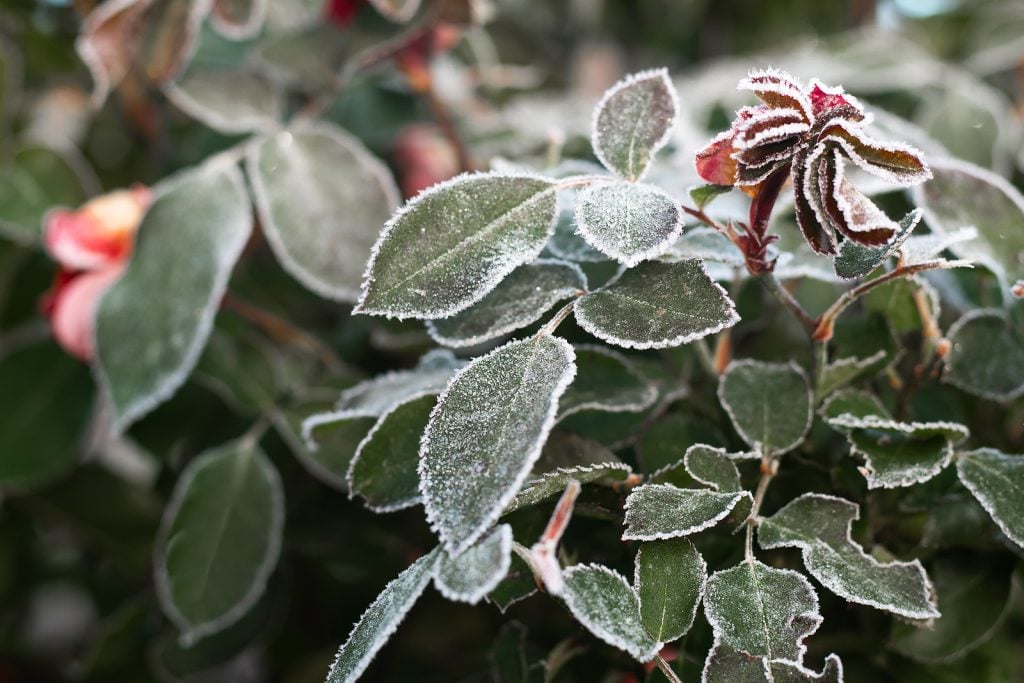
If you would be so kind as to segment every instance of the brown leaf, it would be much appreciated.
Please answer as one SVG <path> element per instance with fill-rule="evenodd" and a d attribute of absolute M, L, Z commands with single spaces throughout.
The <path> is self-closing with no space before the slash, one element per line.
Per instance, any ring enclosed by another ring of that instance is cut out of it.
<path fill-rule="evenodd" d="M 137 55 L 141 28 L 146 12 L 154 0 L 107 0 L 92 11 L 86 18 L 79 37 L 76 42 L 76 49 L 92 75 L 94 87 L 91 99 L 94 107 L 102 105 L 112 88 L 117 86 L 131 69 Z"/>

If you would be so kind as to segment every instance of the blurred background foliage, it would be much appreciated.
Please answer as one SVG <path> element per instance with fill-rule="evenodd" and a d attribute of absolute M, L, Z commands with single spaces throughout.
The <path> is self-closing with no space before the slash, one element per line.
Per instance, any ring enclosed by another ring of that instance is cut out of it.
<path fill-rule="evenodd" d="M 97 112 L 89 105 L 90 75 L 73 48 L 88 0 L 3 0 L 0 9 L 0 369 L 0 682 L 99 681 L 321 681 L 339 643 L 384 584 L 434 543 L 419 508 L 376 516 L 308 472 L 295 424 L 359 379 L 412 364 L 432 344 L 420 326 L 350 316 L 348 307 L 313 296 L 281 269 L 263 241 L 255 236 L 231 279 L 231 297 L 197 370 L 175 396 L 114 441 L 99 430 L 91 372 L 52 343 L 39 305 L 56 272 L 33 230 L 48 206 L 74 206 L 103 190 L 155 182 L 237 144 L 245 135 L 220 132 L 174 105 L 160 88 L 141 82 L 122 84 Z M 1024 5 L 1014 0 L 730 0 L 494 0 L 484 5 L 485 22 L 432 64 L 435 85 L 478 164 L 498 155 L 526 163 L 545 158 L 564 131 L 563 156 L 592 159 L 586 137 L 590 109 L 603 90 L 628 71 L 665 64 L 675 76 L 689 120 L 675 142 L 676 155 L 654 175 L 675 193 L 695 182 L 687 157 L 742 102 L 733 85 L 748 68 L 770 64 L 835 83 L 914 124 L 956 155 L 995 170 L 1020 184 L 1024 162 Z M 275 428 L 262 442 L 285 482 L 287 525 L 282 559 L 261 602 L 229 630 L 185 648 L 155 602 L 151 544 L 168 497 L 185 464 L 196 454 L 242 434 L 268 405 L 275 405 Z M 1008 608 L 995 636 L 954 663 L 922 665 L 899 653 L 890 619 L 821 593 L 826 624 L 811 641 L 811 662 L 834 650 L 845 660 L 848 681 L 1024 681 L 1024 609 L 1019 558 L 1015 569 L 978 505 L 959 492 L 950 471 L 904 496 L 876 490 L 858 533 L 956 572 L 975 565 L 994 576 L 991 593 L 976 597 L 978 610 Z M 392 166 L 403 186 L 420 158 L 407 162 L 400 142 L 412 124 L 435 122 L 437 112 L 393 67 L 360 71 L 335 99 L 317 100 L 351 56 L 401 30 L 364 6 L 348 26 L 329 25 L 317 0 L 271 0 L 268 26 L 256 39 L 232 43 L 205 26 L 188 73 L 246 64 L 283 85 L 285 110 L 316 106 Z M 515 604 L 507 610 L 451 604 L 430 590 L 366 674 L 366 681 L 520 681 L 502 659 L 511 651 L 531 665 L 546 659 L 554 681 L 634 681 L 647 674 L 583 632 L 564 612 L 541 598 Z M 566 425 L 610 445 L 648 471 L 675 460 L 690 443 L 737 444 L 717 406 L 683 396 L 651 415 L 580 414 Z M 1019 400 L 999 409 L 933 381 L 912 400 L 921 419 L 961 419 L 972 425 L 981 443 L 1017 453 L 1024 449 L 1024 406 Z M 775 505 L 809 489 L 865 498 L 863 481 L 832 434 L 818 433 L 794 459 L 808 466 L 780 479 L 772 494 Z M 735 355 L 785 359 L 804 354 L 800 331 L 753 286 L 735 292 L 744 322 L 735 333 Z M 607 517 L 622 506 L 617 493 L 587 492 L 565 544 L 630 575 L 631 552 Z M 838 357 L 878 343 L 910 348 L 920 331 L 914 312 L 884 299 L 837 330 Z M 956 274 L 936 281 L 974 307 L 994 297 L 992 278 Z M 681 645 L 683 680 L 697 680 L 711 631 L 702 620 Z M 835 297 L 836 287 L 806 280 L 796 291 L 808 307 L 818 311 Z M 543 509 L 513 514 L 517 536 L 535 537 L 546 520 Z M 709 560 L 728 560 L 735 540 L 709 538 L 701 549 Z M 695 362 L 685 348 L 666 357 L 685 373 Z M 689 397 L 708 396 L 707 379 L 693 372 Z M 880 378 L 875 385 L 886 398 L 896 391 Z M 907 208 L 906 199 L 895 195 L 886 206 Z M 434 155 L 452 155 L 442 136 Z M 587 338 L 565 323 L 571 340 Z"/>

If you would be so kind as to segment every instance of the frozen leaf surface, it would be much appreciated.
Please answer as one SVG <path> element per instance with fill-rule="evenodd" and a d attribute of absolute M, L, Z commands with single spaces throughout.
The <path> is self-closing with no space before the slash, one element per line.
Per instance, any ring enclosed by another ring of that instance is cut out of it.
<path fill-rule="evenodd" d="M 911 619 L 929 619 L 939 616 L 935 603 L 934 590 L 919 561 L 882 563 L 868 555 L 850 536 L 851 523 L 860 516 L 857 504 L 838 498 L 817 494 L 805 494 L 788 504 L 772 516 L 762 520 L 758 528 L 759 543 L 763 548 L 800 547 L 807 570 L 828 589 L 849 601 L 878 608 Z"/>
<path fill-rule="evenodd" d="M 1014 326 L 1003 311 L 995 309 L 977 309 L 967 313 L 950 328 L 948 334 L 952 347 L 946 361 L 945 381 L 971 394 L 996 401 L 1007 402 L 1019 397 L 1024 391 L 1024 334 Z"/>
<path fill-rule="evenodd" d="M 298 442 L 294 445 L 304 466 L 319 479 L 342 491 L 348 491 L 348 473 L 357 449 L 378 420 L 376 416 L 327 412 L 298 418 Z"/>
<path fill-rule="evenodd" d="M 662 645 L 648 634 L 641 619 L 638 595 L 622 576 L 607 567 L 592 564 L 572 566 L 564 571 L 565 588 L 563 596 L 572 614 L 592 633 L 603 641 L 626 652 L 639 661 L 644 662 L 651 660 Z"/>
<path fill-rule="evenodd" d="M 271 463 L 255 444 L 239 441 L 205 452 L 191 462 L 177 483 L 163 520 L 157 542 L 155 566 L 157 593 L 164 611 L 189 641 L 220 631 L 239 620 L 259 599 L 278 560 L 284 524 L 284 497 L 279 475 Z"/>
<path fill-rule="evenodd" d="M 284 105 L 282 94 L 271 82 L 248 70 L 193 68 L 176 82 L 168 84 L 164 90 L 173 104 L 187 114 L 220 132 L 234 134 L 270 130 L 277 126 L 283 115 Z"/>
<path fill-rule="evenodd" d="M 873 415 L 857 417 L 847 413 L 829 420 L 830 425 L 848 429 L 852 452 L 865 458 L 864 472 L 870 488 L 891 488 L 908 486 L 930 480 L 949 464 L 953 455 L 953 444 L 969 436 L 967 428 L 959 424 L 944 422 L 910 423 L 900 422 Z"/>
<path fill-rule="evenodd" d="M 1005 454 L 993 449 L 981 449 L 958 454 L 957 469 L 960 480 L 978 500 L 1000 528 L 1014 543 L 1024 548 L 1024 456 Z"/>
<path fill-rule="evenodd" d="M 729 493 L 741 491 L 740 474 L 733 460 L 725 449 L 712 447 L 702 444 L 696 444 L 687 449 L 684 455 L 684 465 L 688 473 L 697 481 L 712 488 L 717 491 Z"/>
<path fill-rule="evenodd" d="M 809 581 L 801 574 L 795 571 L 770 567 L 756 560 L 710 575 L 704 599 L 705 613 L 718 641 L 744 653 L 769 659 L 783 659 L 800 662 L 806 649 L 803 640 L 818 629 L 821 621 L 817 596 Z"/>
<path fill-rule="evenodd" d="M 415 197 L 388 222 L 374 247 L 357 310 L 366 314 L 434 319 L 452 316 L 479 301 L 516 268 L 536 259 L 553 232 L 556 213 L 556 193 L 554 180 L 540 177 L 488 173 L 462 175 L 424 191 Z"/>
<path fill-rule="evenodd" d="M 515 270 L 493 290 L 474 305 L 448 318 L 427 322 L 429 334 L 439 343 L 451 347 L 462 347 L 476 345 L 530 325 L 537 321 L 558 302 L 584 292 L 587 287 L 586 277 L 577 265 L 555 260 L 539 259 Z"/>
<path fill-rule="evenodd" d="M 419 441 L 436 401 L 436 395 L 429 394 L 402 403 L 381 417 L 359 445 L 351 462 L 347 477 L 350 493 L 362 497 L 370 509 L 380 512 L 393 511 L 417 504 L 420 499 L 418 480 Z"/>
<path fill-rule="evenodd" d="M 404 402 L 417 395 L 430 392 L 439 393 L 448 383 L 456 371 L 465 366 L 465 361 L 458 359 L 449 351 L 440 350 L 430 352 L 422 357 L 416 367 L 410 370 L 393 371 L 358 384 L 342 392 L 336 407 L 337 412 L 354 415 L 379 416 L 386 412 L 399 403 Z"/>
<path fill-rule="evenodd" d="M 739 319 L 734 306 L 724 290 L 709 277 L 701 261 L 695 259 L 673 263 L 647 262 L 626 271 L 606 286 L 581 298 L 575 308 L 576 320 L 584 329 L 607 343 L 628 348 L 646 349 L 678 346 L 712 334 L 735 324 Z"/>
<path fill-rule="evenodd" d="M 440 397 L 422 439 L 420 454 L 420 487 L 429 520 L 449 552 L 457 554 L 474 542 L 499 516 L 518 491 L 537 459 L 554 421 L 559 399 L 575 375 L 574 352 L 568 343 L 558 337 L 544 336 L 509 343 L 472 362 L 455 376 Z"/>
<path fill-rule="evenodd" d="M 264 232 L 278 260 L 303 285 L 322 296 L 341 301 L 356 301 L 365 266 L 380 230 L 399 202 L 399 193 L 388 169 L 365 149 L 360 142 L 335 125 L 321 123 L 300 127 L 265 138 L 247 150 L 247 169 L 252 182 L 254 198 Z"/>
<path fill-rule="evenodd" d="M 511 565 L 512 530 L 509 525 L 503 523 L 474 545 L 455 557 L 442 550 L 434 585 L 449 600 L 476 604 L 499 585 L 508 573 Z"/>
<path fill-rule="evenodd" d="M 377 598 L 363 614 L 346 641 L 339 650 L 327 676 L 326 683 L 354 683 L 363 673 L 375 655 L 392 635 L 432 578 L 439 559 L 439 551 L 435 550 L 418 560 L 387 585 Z"/>
<path fill-rule="evenodd" d="M 742 498 L 750 499 L 750 494 L 744 491 L 723 493 L 704 489 L 681 489 L 669 484 L 648 484 L 634 488 L 627 499 L 625 519 L 626 530 L 621 537 L 625 540 L 656 540 L 685 536 L 710 528 L 726 517 Z"/>
<path fill-rule="evenodd" d="M 723 643 L 718 642 L 710 651 L 706 660 L 702 676 L 702 683 L 798 683 L 815 681 L 821 683 L 843 683 L 843 665 L 836 655 L 828 655 L 822 672 L 815 672 L 796 662 L 783 660 L 768 660 L 762 657 L 755 657 L 736 650 Z"/>
<path fill-rule="evenodd" d="M 682 212 L 678 203 L 660 189 L 646 184 L 620 183 L 595 183 L 581 193 L 575 214 L 577 229 L 587 242 L 608 256 L 630 267 L 661 254 L 678 238 L 682 231 Z"/>
<path fill-rule="evenodd" d="M 796 448 L 803 440 L 812 423 L 812 399 L 810 387 L 804 371 L 796 364 L 772 364 L 749 360 L 741 360 L 730 363 L 720 381 L 718 392 L 719 400 L 729 415 L 737 431 L 746 443 L 763 453 L 777 456 Z"/>
<path fill-rule="evenodd" d="M 608 91 L 596 108 L 593 121 L 592 144 L 598 159 L 608 168 L 628 180 L 636 181 L 646 173 L 655 153 L 668 142 L 678 114 L 677 96 L 666 69 L 660 69 L 634 74 L 619 82 Z"/>
<path fill-rule="evenodd" d="M 640 545 L 635 562 L 634 587 L 639 598 L 641 619 L 648 633 L 660 642 L 671 642 L 683 636 L 691 628 L 704 591 L 707 578 L 707 567 L 703 558 L 689 540 L 682 538 L 647 542 Z"/>
<path fill-rule="evenodd" d="M 887 244 L 880 247 L 872 247 L 848 240 L 844 241 L 840 246 L 833 262 L 836 274 L 841 278 L 849 280 L 861 278 L 869 274 L 898 252 L 905 242 L 910 236 L 921 219 L 922 213 L 921 209 L 915 209 L 906 215 L 900 222 L 896 233 Z"/>
<path fill-rule="evenodd" d="M 737 267 L 743 266 L 745 261 L 742 252 L 731 242 L 727 236 L 711 228 L 705 227 L 698 227 L 687 230 L 677 241 L 673 243 L 662 257 L 662 260 L 679 260 L 700 259 Z"/>
<path fill-rule="evenodd" d="M 251 232 L 252 220 L 242 177 L 237 168 L 218 161 L 179 177 L 161 191 L 140 225 L 134 252 L 126 271 L 102 299 L 95 319 L 100 381 L 112 402 L 116 427 L 123 429 L 172 395 L 195 366 L 212 329 L 213 321 L 234 265 Z"/>
<path fill-rule="evenodd" d="M 864 358 L 852 356 L 836 360 L 826 365 L 821 375 L 819 384 L 815 392 L 819 399 L 826 397 L 838 390 L 878 371 L 884 366 L 888 356 L 884 349 Z"/>
<path fill-rule="evenodd" d="M 577 377 L 564 394 L 560 403 L 559 420 L 571 414 L 587 410 L 610 412 L 639 412 L 651 406 L 657 398 L 657 389 L 636 368 L 632 362 L 623 355 L 599 346 L 576 346 Z"/>

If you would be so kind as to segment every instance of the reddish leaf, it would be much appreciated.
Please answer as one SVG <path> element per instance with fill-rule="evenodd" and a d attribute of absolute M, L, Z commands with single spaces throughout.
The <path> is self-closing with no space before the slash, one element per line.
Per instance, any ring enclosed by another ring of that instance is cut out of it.
<path fill-rule="evenodd" d="M 112 88 L 117 86 L 131 69 L 137 55 L 140 31 L 146 12 L 154 0 L 107 0 L 91 12 L 86 18 L 79 37 L 76 42 L 76 49 L 90 71 L 94 82 L 92 104 L 98 107 L 103 103 Z"/>

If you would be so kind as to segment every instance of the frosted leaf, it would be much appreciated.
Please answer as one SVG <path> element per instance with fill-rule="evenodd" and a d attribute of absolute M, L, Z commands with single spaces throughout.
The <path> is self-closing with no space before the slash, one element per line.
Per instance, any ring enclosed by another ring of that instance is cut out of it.
<path fill-rule="evenodd" d="M 831 425 L 850 430 L 848 436 L 851 446 L 851 453 L 865 458 L 865 466 L 862 471 L 867 479 L 869 488 L 891 488 L 908 486 L 926 481 L 937 475 L 951 462 L 953 455 L 953 444 L 967 437 L 969 433 L 965 426 L 949 422 L 909 423 L 899 422 L 872 415 L 857 417 L 847 413 L 828 420 Z"/>
<path fill-rule="evenodd" d="M 943 252 L 958 244 L 977 239 L 979 235 L 977 229 L 970 227 L 966 227 L 947 233 L 934 233 L 912 236 L 902 245 L 902 260 L 905 265 L 914 265 L 939 260 Z"/>
<path fill-rule="evenodd" d="M 377 417 L 357 416 L 334 417 L 332 413 L 317 413 L 307 416 L 308 406 L 300 406 L 272 417 L 277 429 L 305 469 L 318 479 L 338 490 L 348 491 L 347 473 L 358 446 L 377 421 Z"/>
<path fill-rule="evenodd" d="M 930 569 L 942 616 L 922 628 L 922 624 L 894 622 L 890 643 L 891 648 L 917 661 L 932 664 L 941 664 L 956 660 L 987 641 L 997 632 L 1011 608 L 1013 561 L 1009 557 L 999 558 L 988 555 L 961 555 L 954 557 L 942 557 L 933 562 Z"/>
<path fill-rule="evenodd" d="M 829 424 L 836 427 L 854 430 L 867 430 L 894 435 L 901 434 L 916 438 L 929 438 L 933 436 L 942 436 L 957 443 L 970 435 L 968 428 L 958 423 L 944 421 L 928 422 L 904 422 L 895 420 L 878 415 L 855 415 L 846 413 L 829 419 Z"/>
<path fill-rule="evenodd" d="M 946 359 L 946 371 L 943 377 L 945 381 L 973 395 L 1001 402 L 1008 402 L 1024 394 L 1024 336 L 1011 322 L 1004 311 L 997 309 L 977 309 L 968 312 L 950 327 L 947 336 L 953 345 Z"/>
<path fill-rule="evenodd" d="M 359 444 L 352 459 L 346 476 L 351 497 L 357 495 L 364 499 L 368 508 L 377 512 L 388 512 L 412 506 L 420 502 L 418 473 L 419 441 L 436 401 L 435 394 L 427 394 L 400 404 L 382 416 Z"/>
<path fill-rule="evenodd" d="M 539 456 L 555 418 L 559 399 L 575 375 L 574 349 L 561 338 L 546 336 L 511 342 L 496 349 L 460 370 L 441 394 L 422 439 L 420 450 L 420 488 L 429 521 L 449 552 L 457 554 L 475 541 L 498 517 L 517 492 Z"/>
<path fill-rule="evenodd" d="M 476 304 L 448 318 L 427 322 L 427 329 L 433 339 L 439 343 L 451 347 L 473 346 L 501 336 L 536 322 L 559 301 L 582 293 L 587 287 L 586 277 L 576 264 L 539 258 L 532 263 L 519 267 Z"/>
<path fill-rule="evenodd" d="M 270 0 L 214 0 L 212 10 L 210 15 L 211 23 L 218 33 L 232 40 L 243 40 L 254 37 L 261 29 L 266 18 Z"/>
<path fill-rule="evenodd" d="M 863 390 L 845 389 L 830 396 L 820 408 L 819 413 L 832 427 L 845 432 L 851 428 L 843 427 L 832 421 L 837 418 L 842 418 L 842 423 L 856 423 L 856 419 L 871 416 L 887 419 L 890 415 L 888 410 L 874 394 Z"/>
<path fill-rule="evenodd" d="M 360 383 L 343 391 L 336 405 L 336 412 L 348 415 L 371 416 L 380 416 L 394 406 L 416 395 L 429 392 L 439 393 L 448 383 L 455 371 L 465 366 L 465 361 L 457 358 L 449 351 L 437 350 L 424 355 L 414 369 L 390 372 Z"/>
<path fill-rule="evenodd" d="M 688 192 L 697 209 L 702 210 L 719 196 L 727 193 L 734 189 L 732 185 L 703 184 L 689 188 Z"/>
<path fill-rule="evenodd" d="M 696 227 L 688 230 L 668 248 L 662 259 L 672 261 L 694 259 L 699 259 L 725 264 L 736 267 L 744 266 L 745 262 L 743 254 L 736 245 L 731 242 L 727 236 L 712 228 L 706 227 Z"/>
<path fill-rule="evenodd" d="M 901 219 L 896 233 L 887 244 L 880 247 L 875 247 L 859 244 L 850 240 L 846 240 L 839 245 L 838 251 L 833 260 L 834 271 L 839 277 L 847 280 L 861 278 L 871 273 L 899 251 L 905 242 L 913 232 L 922 217 L 922 209 L 914 209 Z"/>
<path fill-rule="evenodd" d="M 806 648 L 802 641 L 817 630 L 822 621 L 817 596 L 810 582 L 801 574 L 792 570 L 773 568 L 755 560 L 710 575 L 704 599 L 705 613 L 718 641 L 747 654 L 772 659 L 782 659 L 801 662 Z"/>
<path fill-rule="evenodd" d="M 581 298 L 575 306 L 575 318 L 583 329 L 610 344 L 630 348 L 645 349 L 674 347 L 699 339 L 732 326 L 739 320 L 733 303 L 722 288 L 709 277 L 701 261 L 689 260 L 676 263 L 646 262 L 623 272 L 604 287 Z"/>
<path fill-rule="evenodd" d="M 607 257 L 589 244 L 577 233 L 575 222 L 575 207 L 577 203 L 578 191 L 574 189 L 568 189 L 558 192 L 558 217 L 554 232 L 546 247 L 550 253 L 558 258 L 574 262 L 600 263 L 608 261 Z M 604 171 L 599 166 L 599 172 Z"/>
<path fill-rule="evenodd" d="M 157 594 L 164 611 L 181 631 L 183 639 L 189 642 L 223 630 L 243 617 L 265 592 L 267 582 L 279 558 L 284 525 L 284 494 L 279 475 L 271 462 L 253 442 L 236 441 L 203 453 L 191 462 L 178 481 L 163 518 L 156 542 L 154 566 Z"/>
<path fill-rule="evenodd" d="M 213 322 L 232 270 L 252 230 L 252 219 L 241 173 L 235 165 L 216 159 L 176 177 L 156 189 L 156 198 L 139 227 L 133 255 L 123 275 L 102 297 L 96 316 L 96 336 L 100 382 L 113 407 L 115 429 L 122 430 L 171 396 L 194 368 L 212 330 Z"/>
<path fill-rule="evenodd" d="M 404 23 L 409 21 L 415 15 L 421 4 L 421 0 L 370 0 L 370 4 L 381 14 L 390 20 L 399 23 Z"/>
<path fill-rule="evenodd" d="M 390 582 L 360 618 L 346 641 L 340 648 L 327 676 L 326 683 L 354 683 L 364 672 L 375 655 L 392 635 L 432 578 L 440 556 L 439 549 L 435 550 L 419 559 Z"/>
<path fill-rule="evenodd" d="M 442 551 L 435 578 L 435 587 L 449 600 L 473 604 L 477 603 L 498 586 L 507 574 L 511 565 L 512 529 L 508 524 L 501 524 L 475 544 L 453 558 L 449 553 Z"/>
<path fill-rule="evenodd" d="M 912 619 L 929 619 L 939 616 L 931 583 L 919 561 L 882 563 L 869 555 L 850 536 L 851 523 L 859 517 L 859 507 L 850 501 L 819 494 L 804 494 L 761 522 L 758 527 L 758 541 L 763 548 L 796 547 L 801 549 L 806 569 L 828 589 L 851 602 L 870 606 Z"/>
<path fill-rule="evenodd" d="M 822 683 L 842 683 L 844 679 L 842 661 L 834 654 L 828 655 L 822 672 L 815 672 L 797 662 L 784 660 L 768 660 L 762 657 L 755 657 L 738 651 L 723 643 L 716 642 L 706 660 L 702 675 L 702 683 L 799 683 L 815 681 Z"/>
<path fill-rule="evenodd" d="M 381 228 L 398 204 L 399 195 L 392 176 L 384 164 L 369 153 L 358 140 L 331 123 L 309 124 L 262 139 L 247 149 L 247 168 L 261 225 L 274 254 L 288 272 L 307 288 L 330 299 L 351 302 L 357 297 L 366 263 Z"/>
<path fill-rule="evenodd" d="M 704 489 L 682 489 L 669 484 L 648 484 L 634 488 L 625 502 L 625 531 L 621 537 L 625 540 L 657 540 L 685 536 L 710 528 L 726 517 L 741 500 L 751 498 L 747 491 L 721 493 Z"/>
<path fill-rule="evenodd" d="M 619 82 L 606 92 L 596 107 L 592 124 L 592 143 L 595 154 L 604 166 L 628 180 L 638 181 L 647 171 L 655 153 L 669 141 L 678 115 L 677 94 L 665 68 L 634 74 Z"/>
<path fill-rule="evenodd" d="M 981 504 L 1004 533 L 1017 545 L 1024 548 L 1024 456 L 1004 454 L 994 449 L 986 448 L 957 454 L 957 470 L 960 480 Z"/>
<path fill-rule="evenodd" d="M 26 245 L 38 244 L 43 239 L 43 220 L 49 209 L 60 206 L 80 206 L 96 189 L 97 182 L 79 156 L 68 150 L 57 151 L 41 145 L 20 147 L 4 163 L 5 180 L 0 186 L 0 235 Z"/>
<path fill-rule="evenodd" d="M 703 558 L 688 539 L 673 539 L 641 543 L 635 561 L 634 588 L 639 598 L 641 620 L 648 633 L 660 642 L 671 642 L 683 636 L 692 626 L 705 588 L 707 577 L 707 566 Z"/>
<path fill-rule="evenodd" d="M 688 448 L 684 455 L 683 463 L 688 473 L 697 481 L 712 488 L 717 491 L 729 493 L 741 491 L 740 474 L 730 455 L 722 448 L 717 448 L 701 444 L 696 444 Z"/>
<path fill-rule="evenodd" d="M 638 595 L 622 576 L 607 567 L 592 564 L 572 566 L 564 571 L 564 589 L 563 598 L 574 617 L 593 634 L 603 641 L 626 652 L 639 661 L 648 662 L 663 646 L 648 634 L 641 620 Z"/>
<path fill-rule="evenodd" d="M 254 131 L 264 132 L 275 129 L 283 115 L 284 103 L 282 94 L 271 82 L 248 70 L 223 69 L 215 70 L 192 68 L 179 80 L 165 86 L 164 91 L 168 98 L 177 108 L 213 129 L 228 134 L 248 133 Z"/>
<path fill-rule="evenodd" d="M 516 268 L 536 259 L 553 232 L 556 215 L 556 191 L 554 181 L 542 177 L 482 173 L 461 175 L 422 192 L 407 203 L 385 226 L 374 248 L 367 268 L 357 312 L 401 318 L 443 319 L 463 310 L 480 300 Z"/>
<path fill-rule="evenodd" d="M 531 596 L 537 592 L 537 584 L 533 571 L 521 556 L 513 551 L 510 569 L 506 576 L 499 584 L 487 597 L 488 602 L 495 605 L 499 610 L 503 614 L 513 605 Z"/>
<path fill-rule="evenodd" d="M 561 399 L 558 420 L 574 413 L 589 410 L 607 412 L 640 412 L 651 406 L 657 398 L 657 388 L 641 374 L 630 360 L 621 354 L 596 345 L 576 346 L 577 376 Z"/>
<path fill-rule="evenodd" d="M 721 378 L 717 395 L 741 438 L 752 447 L 763 454 L 780 455 L 800 446 L 812 423 L 812 394 L 806 375 L 797 364 L 773 364 L 750 360 L 738 360 L 729 364 Z"/>
<path fill-rule="evenodd" d="M 683 226 L 683 215 L 679 204 L 663 191 L 651 185 L 617 182 L 613 183 L 594 183 L 581 193 L 575 214 L 577 229 L 587 242 L 608 256 L 629 267 L 661 254 L 680 236 Z"/>
<path fill-rule="evenodd" d="M 852 356 L 835 360 L 826 365 L 820 377 L 819 384 L 814 392 L 819 399 L 827 397 L 834 392 L 844 387 L 881 370 L 888 358 L 887 353 L 882 349 L 870 356 L 863 358 Z"/>
<path fill-rule="evenodd" d="M 998 276 L 1004 290 L 1008 290 L 1012 282 L 1024 275 L 1024 232 L 1019 228 L 1024 222 L 1024 196 L 1002 177 L 990 171 L 959 160 L 937 159 L 932 162 L 933 179 L 916 188 L 913 195 L 915 203 L 923 208 L 928 224 L 935 232 L 948 234 L 964 227 L 975 227 L 979 238 L 950 245 L 952 252 L 960 258 L 978 260 Z"/>

